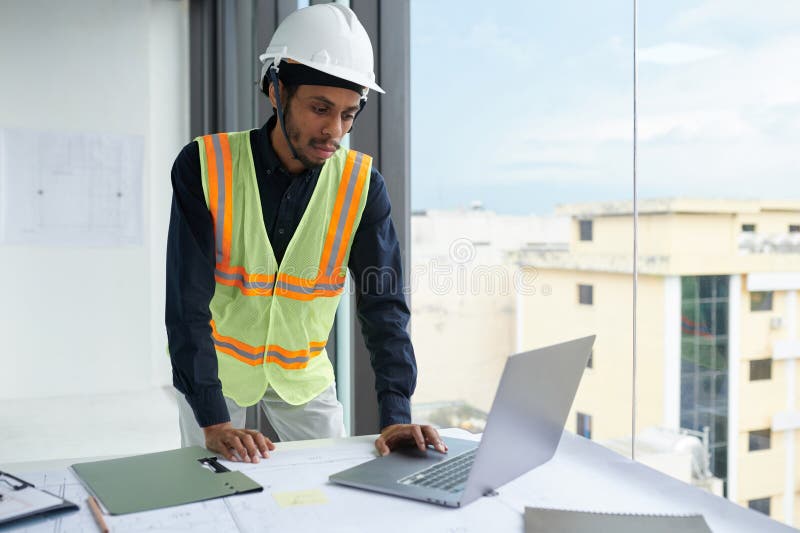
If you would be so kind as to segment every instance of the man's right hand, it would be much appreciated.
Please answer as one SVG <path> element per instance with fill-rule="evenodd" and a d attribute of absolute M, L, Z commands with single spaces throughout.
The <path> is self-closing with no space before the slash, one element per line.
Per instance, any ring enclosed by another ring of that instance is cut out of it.
<path fill-rule="evenodd" d="M 223 456 L 227 459 L 235 462 L 242 461 L 248 463 L 259 463 L 259 457 L 269 458 L 269 451 L 275 450 L 275 445 L 261 433 L 255 430 L 233 428 L 231 421 L 202 428 L 205 435 L 207 449 Z"/>

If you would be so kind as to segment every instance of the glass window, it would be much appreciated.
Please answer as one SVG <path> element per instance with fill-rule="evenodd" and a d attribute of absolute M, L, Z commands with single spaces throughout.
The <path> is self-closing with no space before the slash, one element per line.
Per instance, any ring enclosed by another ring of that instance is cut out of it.
<path fill-rule="evenodd" d="M 800 232 L 800 225 L 790 224 L 789 227 L 789 233 L 796 233 Z"/>
<path fill-rule="evenodd" d="M 749 431 L 749 451 L 769 450 L 771 446 L 771 429 L 764 429 L 762 430 Z"/>
<path fill-rule="evenodd" d="M 763 380 L 771 380 L 772 362 L 772 358 L 766 358 L 764 359 L 751 360 L 749 363 L 749 377 L 750 381 Z"/>
<path fill-rule="evenodd" d="M 763 292 L 750 292 L 750 311 L 771 311 L 773 307 L 773 291 L 765 291 Z"/>
<path fill-rule="evenodd" d="M 593 220 L 579 220 L 580 234 L 580 241 L 593 241 Z"/>
<path fill-rule="evenodd" d="M 742 224 L 741 228 L 742 232 L 755 232 L 756 230 L 756 225 L 754 224 Z"/>
<path fill-rule="evenodd" d="M 588 285 L 582 284 L 578 286 L 579 292 L 579 303 L 586 305 L 593 305 L 593 285 Z"/>
<path fill-rule="evenodd" d="M 727 318 L 729 304 L 727 286 L 729 282 L 728 276 L 683 276 L 681 282 L 681 380 L 680 419 L 681 427 L 702 432 L 706 426 L 710 429 L 709 444 L 712 455 L 711 461 L 712 471 L 716 477 L 726 480 L 727 476 L 728 371 L 727 358 L 728 353 Z"/>
<path fill-rule="evenodd" d="M 576 413 L 577 425 L 576 432 L 577 434 L 591 440 L 592 432 L 592 419 L 591 415 L 586 414 L 578 412 Z"/>
<path fill-rule="evenodd" d="M 751 509 L 764 514 L 768 516 L 770 515 L 770 506 L 771 498 L 768 497 L 764 498 L 754 499 L 748 501 L 748 507 Z"/>

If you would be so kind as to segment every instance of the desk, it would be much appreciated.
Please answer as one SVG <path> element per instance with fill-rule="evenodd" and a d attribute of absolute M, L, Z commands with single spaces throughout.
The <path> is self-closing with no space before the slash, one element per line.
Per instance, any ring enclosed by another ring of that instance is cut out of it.
<path fill-rule="evenodd" d="M 451 509 L 329 484 L 328 475 L 373 457 L 373 437 L 281 443 L 271 457 L 256 464 L 227 463 L 229 467 L 242 470 L 264 486 L 264 491 L 257 494 L 236 496 L 156 511 L 106 518 L 111 531 L 118 531 L 267 532 L 321 531 L 330 532 L 396 531 L 433 532 L 522 532 L 524 505 L 612 512 L 703 514 L 713 532 L 788 532 L 796 530 L 631 461 L 593 442 L 565 432 L 554 459 L 500 488 L 498 496 L 483 498 L 462 509 Z M 79 460 L 43 463 L 7 464 L 0 466 L 81 505 L 80 511 L 51 518 L 25 522 L 9 531 L 51 532 L 98 531 L 86 506 L 86 492 L 66 466 Z M 281 507 L 274 495 L 311 489 L 328 502 Z M 445 430 L 443 434 L 463 438 L 469 434 L 457 430 Z"/>

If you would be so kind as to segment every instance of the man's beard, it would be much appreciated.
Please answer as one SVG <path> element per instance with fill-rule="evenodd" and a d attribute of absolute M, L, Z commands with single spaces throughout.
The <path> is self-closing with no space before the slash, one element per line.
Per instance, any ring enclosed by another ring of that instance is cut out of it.
<path fill-rule="evenodd" d="M 294 151 L 296 158 L 308 169 L 322 166 L 327 160 L 320 162 L 316 162 L 311 160 L 302 153 L 298 148 L 300 144 L 300 132 L 292 126 L 291 119 L 290 105 L 288 102 L 283 113 L 287 139 Z M 315 143 L 332 145 L 337 149 L 341 146 L 337 142 L 316 139 L 309 139 L 308 146 L 313 148 Z"/>

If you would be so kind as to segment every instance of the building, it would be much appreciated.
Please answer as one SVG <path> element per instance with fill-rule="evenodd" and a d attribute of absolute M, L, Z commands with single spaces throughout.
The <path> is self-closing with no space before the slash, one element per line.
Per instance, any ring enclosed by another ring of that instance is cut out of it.
<path fill-rule="evenodd" d="M 644 200 L 639 207 L 638 301 L 637 428 L 659 427 L 700 431 L 708 426 L 712 473 L 725 481 L 726 497 L 790 524 L 800 524 L 800 462 L 798 380 L 800 371 L 795 362 L 799 354 L 797 292 L 800 287 L 800 201 L 719 201 L 688 199 Z M 601 442 L 631 435 L 632 391 L 632 309 L 633 221 L 632 204 L 623 202 L 564 205 L 557 212 L 572 219 L 568 251 L 521 250 L 517 256 L 522 269 L 535 272 L 542 291 L 524 297 L 517 319 L 524 324 L 522 345 L 529 348 L 593 332 L 598 335 L 590 365 L 578 392 L 567 427 Z"/>
<path fill-rule="evenodd" d="M 411 267 L 408 286 L 412 308 L 411 331 L 419 368 L 419 380 L 414 397 L 415 415 L 430 412 L 430 404 L 435 404 L 440 411 L 433 419 L 449 419 L 452 414 L 445 411 L 460 412 L 466 406 L 488 413 L 507 356 L 517 351 L 520 340 L 519 329 L 516 319 L 518 300 L 514 286 L 517 267 L 508 260 L 512 252 L 531 247 L 565 250 L 570 217 L 542 217 L 530 215 L 501 215 L 484 209 L 476 202 L 470 209 L 452 210 L 433 210 L 416 213 L 411 217 Z"/>

